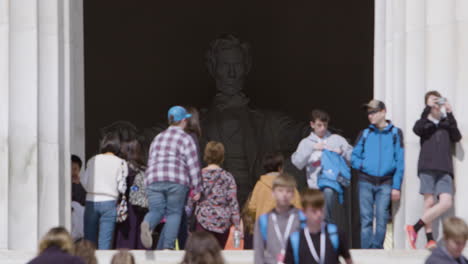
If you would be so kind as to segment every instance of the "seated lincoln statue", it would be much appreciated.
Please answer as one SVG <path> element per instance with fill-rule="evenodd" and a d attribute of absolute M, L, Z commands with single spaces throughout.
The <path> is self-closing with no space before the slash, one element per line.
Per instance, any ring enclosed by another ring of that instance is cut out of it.
<path fill-rule="evenodd" d="M 275 111 L 254 109 L 249 106 L 249 99 L 243 92 L 245 80 L 252 67 L 252 58 L 248 44 L 231 35 L 223 35 L 212 42 L 206 54 L 206 64 L 208 71 L 214 79 L 217 91 L 213 101 L 209 107 L 201 111 L 202 136 L 201 149 L 210 140 L 222 142 L 225 147 L 225 160 L 223 166 L 235 177 L 238 187 L 238 197 L 241 204 L 245 201 L 259 177 L 263 173 L 262 164 L 263 156 L 270 152 L 280 152 L 284 155 L 286 163 L 286 170 L 298 175 L 290 164 L 290 156 L 296 148 L 300 140 L 306 135 L 308 127 L 305 122 L 297 122 L 286 115 Z"/>

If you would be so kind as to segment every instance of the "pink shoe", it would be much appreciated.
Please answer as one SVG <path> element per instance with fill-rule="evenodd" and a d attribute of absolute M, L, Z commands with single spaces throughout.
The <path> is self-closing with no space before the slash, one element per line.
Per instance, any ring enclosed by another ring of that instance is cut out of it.
<path fill-rule="evenodd" d="M 431 240 L 426 244 L 425 248 L 432 251 L 434 249 L 437 247 L 437 243 L 433 240 Z"/>
<path fill-rule="evenodd" d="M 412 225 L 407 225 L 405 229 L 407 229 L 406 230 L 408 241 L 412 249 L 416 249 L 416 246 L 417 234 Z"/>

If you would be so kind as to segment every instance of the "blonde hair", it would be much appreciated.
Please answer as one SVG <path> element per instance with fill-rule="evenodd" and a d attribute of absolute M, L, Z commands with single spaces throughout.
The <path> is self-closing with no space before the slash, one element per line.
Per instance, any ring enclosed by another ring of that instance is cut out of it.
<path fill-rule="evenodd" d="M 55 227 L 51 229 L 50 229 L 42 239 L 39 244 L 39 254 L 41 254 L 48 248 L 54 246 L 58 247 L 61 250 L 70 254 L 73 254 L 73 245 L 72 238 L 68 231 L 65 228 L 61 227 Z"/>
<path fill-rule="evenodd" d="M 279 176 L 274 179 L 272 188 L 273 190 L 278 187 L 284 187 L 296 189 L 296 180 L 290 175 L 286 173 L 281 173 Z"/>
<path fill-rule="evenodd" d="M 195 232 L 191 234 L 187 242 L 185 249 L 185 254 L 183 260 L 180 264 L 224 264 L 224 260 L 221 254 L 221 249 L 219 244 L 212 234 L 203 231 L 201 232 Z"/>
<path fill-rule="evenodd" d="M 305 209 L 308 207 L 311 207 L 315 209 L 320 209 L 324 208 L 325 202 L 324 196 L 322 192 L 320 190 L 314 189 L 305 189 L 301 195 L 301 200 L 302 208 Z"/>
<path fill-rule="evenodd" d="M 204 155 L 204 160 L 208 165 L 211 164 L 221 165 L 224 161 L 225 150 L 224 146 L 221 142 L 211 141 L 209 142 L 208 142 L 205 148 Z"/>
<path fill-rule="evenodd" d="M 443 222 L 443 229 L 444 239 L 447 240 L 464 240 L 464 241 L 468 240 L 468 226 L 463 219 L 456 217 L 452 217 L 445 219 Z"/>
<path fill-rule="evenodd" d="M 114 255 L 112 259 L 111 264 L 135 264 L 135 260 L 133 254 L 126 250 L 120 250 L 119 252 Z"/>
<path fill-rule="evenodd" d="M 95 253 L 96 247 L 94 243 L 90 241 L 86 240 L 81 240 L 75 244 L 75 256 L 81 257 L 83 261 L 87 264 L 97 264 L 97 261 Z"/>

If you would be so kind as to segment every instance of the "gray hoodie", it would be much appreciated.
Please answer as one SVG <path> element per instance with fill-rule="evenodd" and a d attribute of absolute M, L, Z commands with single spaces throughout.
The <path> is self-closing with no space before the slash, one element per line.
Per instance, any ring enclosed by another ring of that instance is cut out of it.
<path fill-rule="evenodd" d="M 258 219 L 255 226 L 254 237 L 254 264 L 277 264 L 277 257 L 281 252 L 283 246 L 282 245 L 276 234 L 275 229 L 272 218 L 272 214 L 276 211 L 274 208 L 271 214 L 270 212 L 268 217 L 267 234 L 267 241 L 264 241 L 259 227 L 259 223 Z M 294 214 L 295 216 L 289 235 L 299 230 L 300 228 L 300 222 L 298 213 L 299 209 L 292 207 L 289 211 L 283 214 L 277 214 L 278 225 L 280 232 L 284 235 L 288 220 L 290 215 Z"/>
<path fill-rule="evenodd" d="M 432 253 L 426 261 L 425 264 L 468 264 L 468 260 L 463 256 L 461 256 L 459 261 L 458 261 L 450 255 L 445 247 L 446 246 L 439 246 L 439 247 L 433 250 Z"/>
<path fill-rule="evenodd" d="M 341 149 L 342 155 L 349 164 L 353 148 L 342 136 L 335 134 L 331 134 L 328 130 L 323 138 L 319 137 L 313 132 L 307 137 L 302 140 L 299 145 L 295 153 L 292 154 L 291 159 L 292 163 L 300 170 L 306 168 L 307 181 L 309 188 L 318 189 L 317 180 L 318 174 L 321 172 L 320 159 L 323 151 L 314 149 L 314 145 L 321 142 L 324 142 L 328 148 L 335 149 Z"/>

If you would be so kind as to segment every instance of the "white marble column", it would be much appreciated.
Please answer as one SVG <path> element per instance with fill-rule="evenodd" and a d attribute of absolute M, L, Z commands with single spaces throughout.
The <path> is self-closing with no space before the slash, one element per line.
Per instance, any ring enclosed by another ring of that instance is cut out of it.
<path fill-rule="evenodd" d="M 51 227 L 60 225 L 70 228 L 71 203 L 70 152 L 71 116 L 74 112 L 70 103 L 70 89 L 76 88 L 83 92 L 83 78 L 82 58 L 75 59 L 83 55 L 83 38 L 81 20 L 76 18 L 82 16 L 82 1 L 68 0 L 0 0 L 0 248 L 36 250 L 38 241 Z M 70 32 L 75 30 L 75 38 L 71 37 Z M 70 21 L 74 12 L 75 21 Z"/>
<path fill-rule="evenodd" d="M 38 137 L 37 132 L 38 120 L 38 11 L 36 0 L 17 0 L 9 2 L 10 30 L 9 38 L 10 42 L 9 53 L 10 80 L 9 91 L 9 159 L 10 166 L 9 171 L 9 203 L 8 214 L 9 218 L 8 233 L 9 248 L 15 249 L 26 248 L 35 248 L 38 235 L 38 188 Z"/>
<path fill-rule="evenodd" d="M 467 25 L 468 9 L 468 2 L 461 0 L 419 0 L 403 1 L 377 0 L 376 4 L 375 65 L 375 76 L 374 91 L 375 97 L 387 102 L 389 113 L 395 124 L 403 129 L 405 136 L 405 164 L 406 168 L 402 194 L 402 200 L 394 219 L 394 240 L 396 249 L 407 247 L 404 230 L 404 224 L 412 224 L 419 219 L 422 213 L 423 200 L 419 193 L 419 180 L 417 176 L 417 162 L 420 148 L 419 139 L 412 131 L 412 127 L 420 115 L 424 106 L 424 94 L 430 90 L 438 90 L 454 104 L 454 114 L 458 121 L 462 134 L 468 137 L 468 109 L 464 105 L 468 98 L 468 29 Z M 457 191 L 455 198 L 456 214 L 461 216 L 468 220 L 468 210 L 463 204 L 463 193 L 468 190 L 468 180 L 463 177 L 468 168 L 468 161 L 465 157 L 464 153 L 467 147 L 467 142 L 464 138 L 461 143 L 457 144 L 455 160 L 456 185 Z M 424 233 L 420 232 L 418 246 L 422 247 L 425 242 Z"/>
<path fill-rule="evenodd" d="M 85 151 L 85 105 L 84 82 L 84 65 L 83 20 L 83 0 L 74 0 L 72 1 L 68 1 L 68 9 L 70 10 L 68 22 L 69 23 L 68 40 L 65 44 L 70 53 L 69 55 L 71 63 L 67 64 L 70 68 L 69 72 L 73 73 L 70 82 L 70 106 L 71 111 L 70 122 L 70 135 L 71 139 L 70 146 L 71 153 L 78 155 L 83 160 L 84 164 L 86 160 Z"/>
<path fill-rule="evenodd" d="M 0 248 L 6 248 L 8 244 L 8 214 L 6 213 L 8 210 L 8 190 L 9 180 L 8 182 L 9 169 L 8 165 L 9 163 L 8 154 L 9 150 L 8 145 L 8 131 L 9 99 L 9 36 L 9 0 L 0 0 Z"/>

